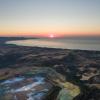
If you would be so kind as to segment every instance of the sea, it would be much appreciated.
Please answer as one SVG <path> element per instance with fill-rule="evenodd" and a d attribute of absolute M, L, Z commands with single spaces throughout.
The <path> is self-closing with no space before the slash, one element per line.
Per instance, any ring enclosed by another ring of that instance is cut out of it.
<path fill-rule="evenodd" d="M 93 50 L 100 51 L 100 37 L 94 37 L 96 38 L 92 37 L 91 38 L 87 37 L 83 37 L 85 38 L 81 37 L 75 37 L 73 38 L 42 38 L 32 39 L 20 40 L 8 41 L 5 43 L 9 44 L 13 44 L 22 46 L 26 46 L 39 47 L 55 48 L 69 49 L 84 50 Z"/>

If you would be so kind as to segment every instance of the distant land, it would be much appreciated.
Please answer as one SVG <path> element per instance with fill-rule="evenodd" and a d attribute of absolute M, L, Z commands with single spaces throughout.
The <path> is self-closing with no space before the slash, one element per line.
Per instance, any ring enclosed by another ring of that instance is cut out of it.
<path fill-rule="evenodd" d="M 16 40 L 20 40 L 33 39 L 37 39 L 33 37 L 34 38 L 30 37 L 0 37 L 0 45 L 6 45 L 5 42 L 10 41 Z"/>

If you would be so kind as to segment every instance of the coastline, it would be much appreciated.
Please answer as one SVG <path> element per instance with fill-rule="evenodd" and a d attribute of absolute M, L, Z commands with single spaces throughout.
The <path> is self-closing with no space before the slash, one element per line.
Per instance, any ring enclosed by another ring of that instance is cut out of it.
<path fill-rule="evenodd" d="M 90 51 L 100 51 L 99 44 L 98 44 L 99 42 L 98 43 L 99 40 L 96 41 L 95 39 L 97 38 L 94 38 L 95 41 L 93 45 L 91 44 L 92 42 L 91 38 L 88 42 L 87 42 L 86 43 L 84 39 L 85 39 L 84 37 L 81 42 L 79 37 L 78 41 L 76 38 L 73 40 L 72 39 L 74 38 L 71 38 L 71 41 L 70 38 L 64 38 L 64 40 L 62 39 L 58 40 L 60 39 L 53 40 L 55 39 L 47 39 L 41 38 L 43 39 L 38 38 L 24 37 L 0 37 L 0 45 L 3 46 L 9 46 L 7 45 L 12 46 L 16 46 L 31 47 L 36 47 L 45 48 L 64 49 L 75 50 Z M 97 43 L 98 45 L 95 46 L 95 43 Z M 75 41 L 75 46 L 71 44 L 74 44 Z M 87 41 L 87 39 L 86 37 L 86 41 Z M 67 44 L 64 43 L 66 42 Z M 66 40 L 68 41 L 65 41 Z"/>

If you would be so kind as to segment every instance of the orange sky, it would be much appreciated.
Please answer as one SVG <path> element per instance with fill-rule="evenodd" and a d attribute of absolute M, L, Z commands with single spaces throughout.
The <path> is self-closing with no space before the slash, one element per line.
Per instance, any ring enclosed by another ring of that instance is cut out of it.
<path fill-rule="evenodd" d="M 4 29 L 0 31 L 0 36 L 36 36 L 47 37 L 51 34 L 52 34 L 56 37 L 65 36 L 100 36 L 100 29 L 93 29 L 95 28 L 88 29 L 84 28 L 86 29 L 82 28 L 84 29 L 80 29 L 80 27 L 79 27 L 75 29 L 73 27 L 72 31 L 70 28 L 69 31 L 66 27 L 66 29 L 62 28 L 64 29 L 59 28 L 57 29 L 58 28 L 52 29 L 53 28 L 48 29 L 50 28 L 47 29 L 42 27 L 42 29 L 37 27 L 37 30 L 33 28 L 31 29 L 32 28 L 27 29 L 29 28 L 23 28 L 25 29 L 21 28 L 22 29 L 16 28 L 17 27 L 7 29 L 6 26 Z M 38 30 L 39 29 L 41 30 Z"/>
<path fill-rule="evenodd" d="M 32 25 L 30 25 L 26 23 L 26 25 L 22 23 L 21 23 L 18 21 L 17 23 L 19 24 L 12 23 L 14 24 L 10 23 L 8 24 L 10 25 L 0 25 L 0 36 L 29 36 L 27 35 L 36 36 L 49 36 L 51 34 L 55 35 L 56 37 L 63 36 L 79 36 L 77 35 L 82 36 L 90 36 L 95 35 L 100 36 L 100 29 L 98 24 L 98 26 L 94 24 L 92 25 L 84 25 L 83 23 L 81 24 L 73 25 L 75 24 L 71 25 L 70 25 L 66 23 L 66 25 L 62 25 L 64 24 L 62 23 L 56 25 L 52 22 L 53 24 L 52 25 L 47 23 L 44 23 L 44 25 L 42 25 L 38 23 L 38 25 L 30 24 Z"/>
<path fill-rule="evenodd" d="M 45 36 L 47 37 L 51 34 L 52 34 L 56 37 L 63 36 L 100 36 L 100 0 L 23 0 L 0 0 L 0 36 L 43 36 L 41 37 Z"/>

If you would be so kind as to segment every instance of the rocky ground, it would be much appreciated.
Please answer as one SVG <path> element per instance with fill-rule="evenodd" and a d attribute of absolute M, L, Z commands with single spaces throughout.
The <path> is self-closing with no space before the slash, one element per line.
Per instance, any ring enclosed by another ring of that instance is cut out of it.
<path fill-rule="evenodd" d="M 26 71 L 31 70 L 31 68 L 36 67 L 49 67 L 53 69 L 65 77 L 67 81 L 72 83 L 80 87 L 81 92 L 78 96 L 73 99 L 76 100 L 100 100 L 100 52 L 98 51 L 86 51 L 76 50 L 58 49 L 33 47 L 14 46 L 0 46 L 0 80 L 2 80 L 10 77 L 13 75 L 19 74 Z"/>

